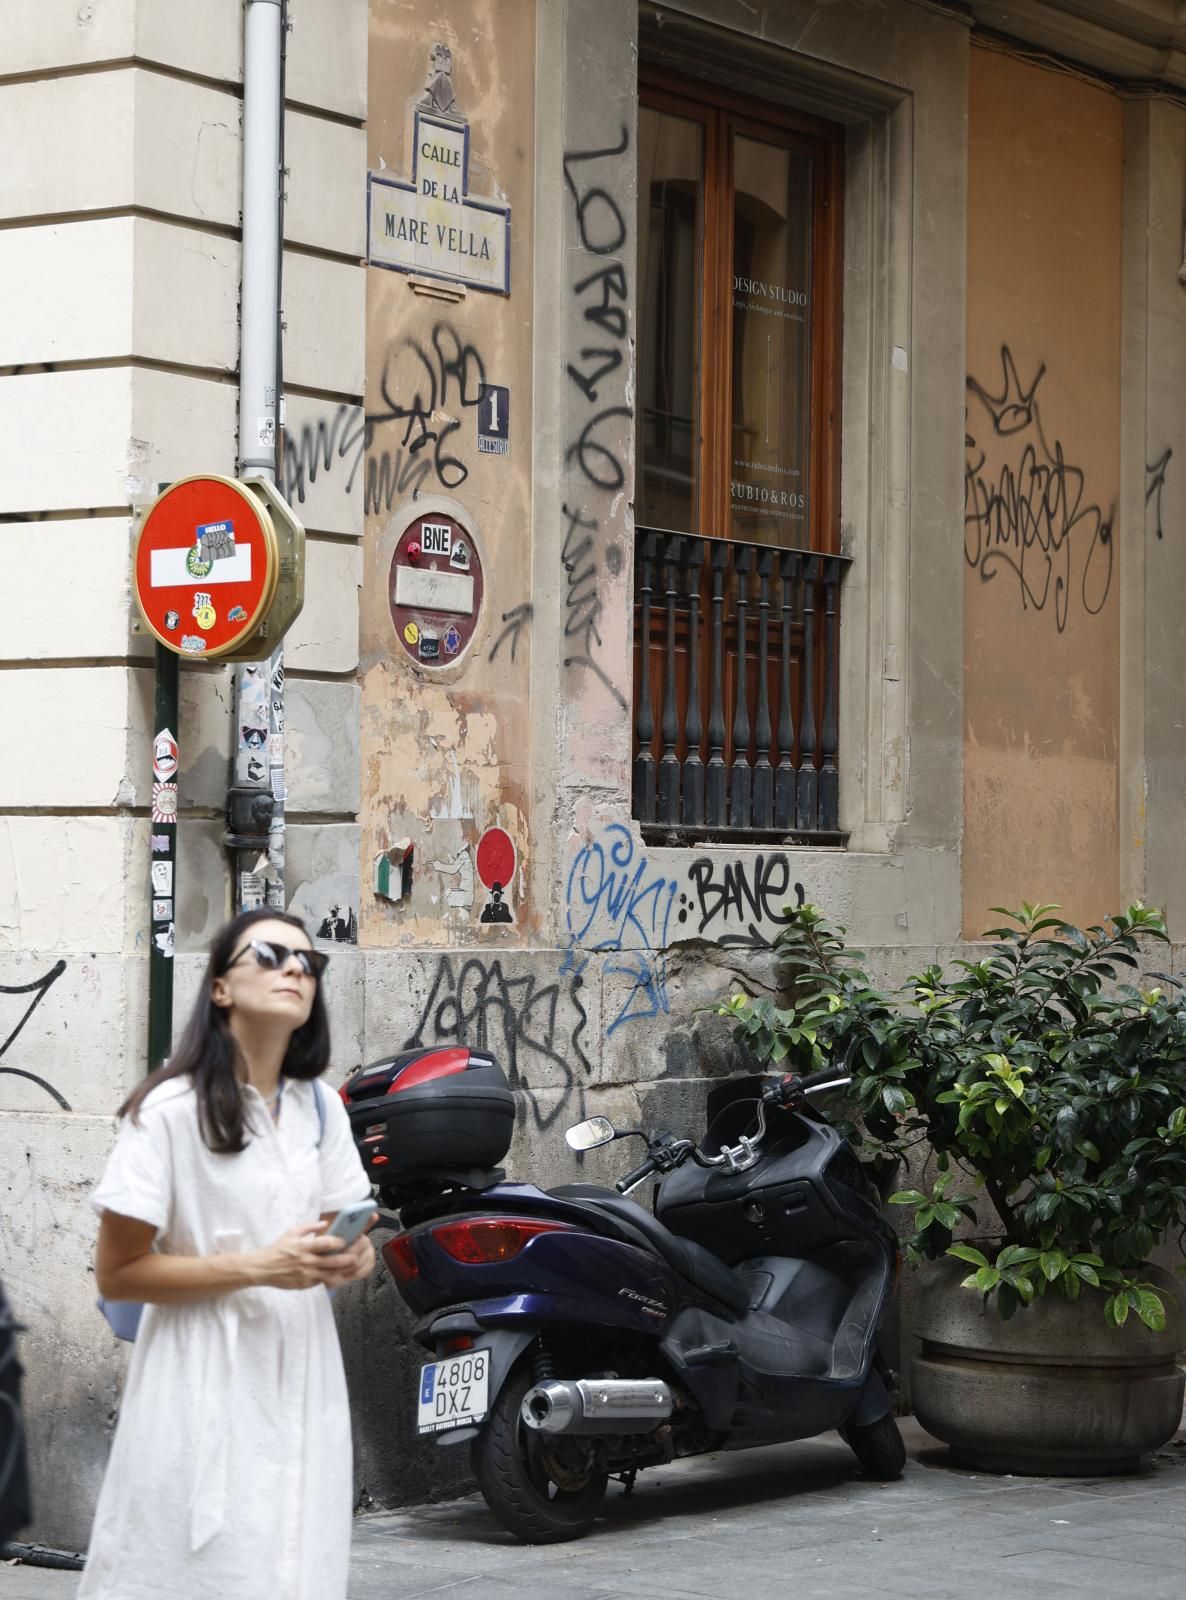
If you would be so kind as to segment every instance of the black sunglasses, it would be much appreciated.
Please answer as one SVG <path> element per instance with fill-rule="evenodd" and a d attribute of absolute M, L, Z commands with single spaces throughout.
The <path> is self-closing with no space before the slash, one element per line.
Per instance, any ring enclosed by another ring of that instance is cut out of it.
<path fill-rule="evenodd" d="M 273 941 L 252 940 L 229 961 L 225 970 L 229 971 L 247 952 L 253 953 L 259 966 L 271 970 L 281 969 L 291 956 L 295 956 L 304 973 L 318 979 L 324 973 L 329 961 L 328 953 L 310 949 L 293 949 Z"/>

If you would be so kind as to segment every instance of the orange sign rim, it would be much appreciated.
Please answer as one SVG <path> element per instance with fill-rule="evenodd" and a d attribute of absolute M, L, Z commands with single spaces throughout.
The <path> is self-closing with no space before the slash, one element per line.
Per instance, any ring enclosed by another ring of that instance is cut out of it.
<path fill-rule="evenodd" d="M 239 481 L 221 474 L 207 472 L 191 474 L 172 483 L 156 497 L 141 521 L 132 562 L 134 597 L 144 625 L 157 641 L 183 659 L 198 663 L 215 660 L 241 648 L 253 637 L 266 617 L 275 598 L 279 577 L 279 546 L 269 508 Z M 224 644 L 199 654 L 181 650 L 178 641 L 168 638 L 157 629 L 147 614 L 141 598 L 137 571 L 141 544 L 153 515 L 170 494 L 184 485 L 195 481 L 215 482 L 231 489 L 245 502 L 257 521 L 263 542 L 266 562 L 266 578 L 259 603 L 236 637 Z"/>

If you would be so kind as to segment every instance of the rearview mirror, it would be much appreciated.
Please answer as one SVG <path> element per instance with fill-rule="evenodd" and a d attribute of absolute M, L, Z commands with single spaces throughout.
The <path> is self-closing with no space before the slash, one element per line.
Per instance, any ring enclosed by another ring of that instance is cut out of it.
<path fill-rule="evenodd" d="M 615 1129 L 609 1119 L 599 1116 L 587 1120 L 571 1127 L 565 1133 L 566 1142 L 572 1150 L 583 1151 L 598 1147 L 611 1141 L 616 1137 Z"/>

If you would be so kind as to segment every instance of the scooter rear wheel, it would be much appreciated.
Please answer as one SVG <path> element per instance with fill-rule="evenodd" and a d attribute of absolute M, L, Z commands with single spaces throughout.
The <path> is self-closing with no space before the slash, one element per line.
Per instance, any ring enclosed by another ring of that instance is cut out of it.
<path fill-rule="evenodd" d="M 853 1452 L 865 1476 L 875 1481 L 886 1482 L 900 1478 L 906 1461 L 906 1450 L 898 1425 L 892 1413 L 888 1413 L 874 1423 L 863 1426 L 847 1424 L 838 1431 Z"/>
<path fill-rule="evenodd" d="M 535 1381 L 526 1363 L 511 1373 L 479 1435 L 471 1447 L 471 1463 L 481 1491 L 493 1515 L 514 1535 L 525 1542 L 541 1544 L 562 1542 L 582 1537 L 590 1530 L 604 1498 L 608 1475 L 591 1472 L 579 1488 L 560 1487 L 549 1474 L 544 1436 L 525 1426 L 520 1415 L 522 1400 Z"/>

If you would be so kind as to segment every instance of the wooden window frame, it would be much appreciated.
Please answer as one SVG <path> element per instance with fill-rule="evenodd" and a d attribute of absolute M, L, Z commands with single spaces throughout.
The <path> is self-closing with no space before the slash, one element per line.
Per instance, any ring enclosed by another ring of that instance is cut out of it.
<path fill-rule="evenodd" d="M 840 490 L 844 128 L 781 106 L 761 102 L 662 69 L 643 66 L 639 76 L 639 105 L 685 118 L 701 126 L 704 176 L 700 226 L 698 453 L 699 484 L 697 526 L 676 531 L 715 538 L 732 538 L 730 483 L 732 467 L 733 189 L 732 151 L 734 134 L 808 154 L 813 160 L 810 467 L 809 549 L 833 555 L 840 549 Z"/>

